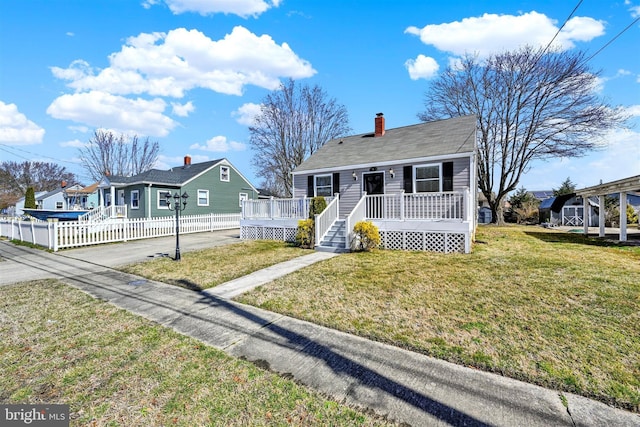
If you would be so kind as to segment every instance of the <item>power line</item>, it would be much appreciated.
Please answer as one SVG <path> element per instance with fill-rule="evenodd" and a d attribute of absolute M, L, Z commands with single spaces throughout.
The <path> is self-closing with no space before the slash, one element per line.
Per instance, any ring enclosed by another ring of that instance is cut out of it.
<path fill-rule="evenodd" d="M 576 6 L 574 8 L 570 14 L 564 21 L 553 37 L 544 49 L 541 54 L 541 56 L 545 54 L 546 50 L 547 51 L 564 27 L 572 17 L 575 13 L 582 3 L 583 0 L 580 0 Z"/>
<path fill-rule="evenodd" d="M 31 152 L 27 150 L 22 149 L 12 146 L 6 144 L 0 143 L 0 146 L 4 146 L 12 150 L 16 150 L 35 156 L 50 159 L 60 163 L 68 163 L 77 166 L 81 165 L 81 163 L 67 160 L 63 160 L 44 155 Z M 32 161 L 32 159 L 27 158 L 6 149 L 0 148 L 0 150 L 4 151 L 17 157 L 22 158 L 26 160 Z"/>
<path fill-rule="evenodd" d="M 630 28 L 639 21 L 640 21 L 640 16 L 639 16 L 630 24 L 621 31 L 608 42 L 604 45 L 597 51 L 595 53 L 585 60 L 585 62 L 589 62 L 592 59 L 619 37 Z"/>

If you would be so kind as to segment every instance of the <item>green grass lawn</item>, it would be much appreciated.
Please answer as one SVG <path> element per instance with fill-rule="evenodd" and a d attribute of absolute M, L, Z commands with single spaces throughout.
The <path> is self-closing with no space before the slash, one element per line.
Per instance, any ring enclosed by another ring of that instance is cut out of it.
<path fill-rule="evenodd" d="M 151 278 L 155 280 L 179 286 L 186 282 L 192 283 L 203 289 L 207 289 L 248 274 L 260 269 L 304 255 L 311 253 L 287 243 L 272 241 L 246 241 L 241 243 L 204 250 L 183 253 L 178 264 L 170 258 L 162 258 L 151 261 L 125 266 L 119 269 L 125 272 Z"/>
<path fill-rule="evenodd" d="M 71 425 L 112 426 L 200 426 L 297 425 L 301 426 L 354 425 L 390 425 L 384 421 L 332 401 L 295 382 L 259 368 L 251 363 L 230 357 L 206 345 L 98 300 L 54 280 L 44 280 L 0 287 L 0 403 L 69 404 L 72 418 Z"/>
<path fill-rule="evenodd" d="M 579 235 L 534 227 L 488 227 L 480 227 L 473 253 L 468 255 L 394 251 L 345 254 L 284 277 L 237 298 L 242 302 L 451 361 L 564 391 L 573 392 L 633 411 L 640 412 L 640 247 L 618 247 Z"/>

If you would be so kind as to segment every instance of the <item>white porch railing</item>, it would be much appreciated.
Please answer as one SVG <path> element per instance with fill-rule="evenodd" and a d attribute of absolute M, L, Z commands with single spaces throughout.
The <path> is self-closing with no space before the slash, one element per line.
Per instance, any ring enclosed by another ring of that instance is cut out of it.
<path fill-rule="evenodd" d="M 467 221 L 471 220 L 468 205 L 469 191 L 456 192 L 425 193 L 370 195 L 366 195 L 365 217 L 369 219 L 406 220 L 440 220 Z"/>
<path fill-rule="evenodd" d="M 272 198 L 268 200 L 244 200 L 242 203 L 242 219 L 305 219 L 309 218 L 309 209 L 312 198 L 303 197 L 305 198 L 280 199 Z M 334 199 L 331 197 L 325 197 L 328 204 Z"/>
<path fill-rule="evenodd" d="M 316 244 L 320 244 L 321 240 L 324 236 L 329 230 L 339 215 L 339 198 L 336 193 L 336 197 L 330 202 L 322 213 L 315 215 L 315 240 Z"/>
<path fill-rule="evenodd" d="M 112 205 L 105 207 L 98 207 L 78 217 L 78 220 L 82 222 L 91 222 L 100 221 L 109 218 L 127 218 L 127 205 Z"/>
<path fill-rule="evenodd" d="M 366 191 L 362 198 L 358 202 L 354 208 L 349 215 L 345 218 L 346 236 L 345 249 L 350 249 L 351 242 L 353 239 L 353 228 L 357 222 L 364 220 L 366 216 L 366 204 L 367 196 Z"/>

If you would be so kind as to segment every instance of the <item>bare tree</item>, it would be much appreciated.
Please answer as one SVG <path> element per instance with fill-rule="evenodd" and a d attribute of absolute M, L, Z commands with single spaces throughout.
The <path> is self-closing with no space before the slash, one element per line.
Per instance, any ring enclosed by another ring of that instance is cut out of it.
<path fill-rule="evenodd" d="M 598 143 L 606 131 L 621 124 L 625 119 L 619 111 L 612 108 L 599 98 L 596 92 L 599 73 L 591 71 L 582 52 L 548 51 L 526 47 L 519 50 L 495 54 L 482 62 L 477 56 L 465 56 L 455 68 L 450 67 L 434 81 L 430 89 L 425 95 L 425 111 L 417 115 L 423 121 L 473 114 L 478 117 L 478 171 L 479 187 L 489 202 L 494 222 L 503 223 L 503 200 L 507 194 L 515 189 L 522 175 L 528 168 L 532 160 L 559 157 L 579 157 L 598 147 Z"/>
<path fill-rule="evenodd" d="M 250 143 L 254 151 L 253 164 L 257 171 L 257 175 L 263 178 L 262 186 L 268 188 L 272 193 L 282 196 L 290 197 L 292 188 L 292 171 L 326 142 L 349 132 L 348 115 L 346 108 L 334 99 L 329 99 L 327 93 L 318 86 L 298 86 L 290 78 L 286 84 L 281 84 L 280 89 L 272 92 L 266 96 L 262 102 L 261 111 L 256 117 L 254 123 L 250 128 Z"/>
<path fill-rule="evenodd" d="M 75 174 L 66 170 L 66 168 L 53 163 L 43 162 L 33 162 L 29 161 L 19 162 L 5 161 L 0 164 L 0 208 L 4 208 L 15 204 L 15 202 L 25 195 L 28 188 L 31 187 L 36 191 L 51 191 L 59 187 L 64 180 L 71 185 L 77 183 L 77 178 Z"/>
<path fill-rule="evenodd" d="M 79 150 L 79 156 L 85 170 L 96 181 L 107 175 L 131 176 L 151 169 L 157 160 L 159 149 L 159 142 L 152 142 L 147 138 L 141 142 L 137 136 L 130 137 L 103 130 L 96 130 L 88 145 Z"/>

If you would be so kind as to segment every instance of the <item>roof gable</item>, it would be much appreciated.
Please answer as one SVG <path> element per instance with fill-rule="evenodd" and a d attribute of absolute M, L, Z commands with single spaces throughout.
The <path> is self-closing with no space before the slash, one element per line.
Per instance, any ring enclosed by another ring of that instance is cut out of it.
<path fill-rule="evenodd" d="M 143 183 L 146 184 L 157 184 L 181 186 L 214 167 L 225 159 L 217 159 L 217 160 L 174 167 L 168 170 L 153 169 L 130 177 L 118 176 L 110 176 L 107 178 L 109 183 L 116 186 L 123 185 L 130 185 Z"/>
<path fill-rule="evenodd" d="M 469 154 L 474 153 L 476 148 L 476 116 L 465 116 L 430 122 L 386 130 L 383 136 L 375 137 L 373 132 L 330 140 L 294 170 L 294 174 L 329 168 L 337 169 L 372 163 L 399 162 L 406 160 L 452 155 Z"/>

